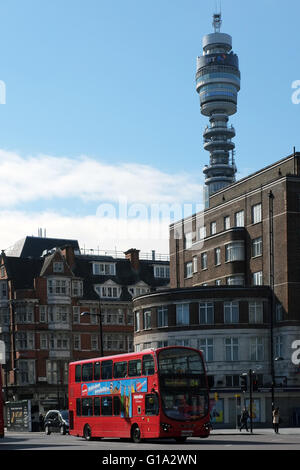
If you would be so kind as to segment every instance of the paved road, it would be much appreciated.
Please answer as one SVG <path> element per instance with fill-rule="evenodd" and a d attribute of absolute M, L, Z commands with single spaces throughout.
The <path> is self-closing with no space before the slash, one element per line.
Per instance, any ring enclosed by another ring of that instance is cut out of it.
<path fill-rule="evenodd" d="M 153 440 L 135 444 L 129 441 L 121 441 L 118 439 L 106 439 L 88 442 L 83 439 L 68 435 L 64 436 L 54 433 L 47 437 L 44 433 L 23 433 L 7 432 L 4 439 L 0 441 L 0 450 L 27 450 L 31 451 L 36 450 L 81 450 L 79 451 L 89 450 L 98 451 L 99 455 L 107 455 L 108 452 L 121 451 L 125 454 L 129 453 L 133 455 L 136 450 L 142 450 L 147 454 L 155 451 L 160 452 L 166 451 L 179 454 L 182 451 L 192 453 L 203 450 L 300 450 L 300 428 L 286 428 L 280 430 L 280 434 L 275 434 L 272 429 L 262 429 L 254 430 L 252 435 L 244 431 L 240 432 L 236 430 L 214 430 L 208 439 L 190 438 L 183 444 L 179 444 L 172 440 Z"/>

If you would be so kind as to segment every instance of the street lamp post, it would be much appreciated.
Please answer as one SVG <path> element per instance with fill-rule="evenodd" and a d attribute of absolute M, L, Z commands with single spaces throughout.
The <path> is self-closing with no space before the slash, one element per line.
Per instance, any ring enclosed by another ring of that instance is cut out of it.
<path fill-rule="evenodd" d="M 93 315 L 99 316 L 99 323 L 100 341 L 100 357 L 102 357 L 104 356 L 103 347 L 103 340 L 102 321 L 101 308 L 100 299 L 98 303 L 99 309 L 99 314 L 95 314 Z M 92 315 L 92 313 L 87 311 L 85 311 L 80 314 L 81 316 L 88 315 Z"/>

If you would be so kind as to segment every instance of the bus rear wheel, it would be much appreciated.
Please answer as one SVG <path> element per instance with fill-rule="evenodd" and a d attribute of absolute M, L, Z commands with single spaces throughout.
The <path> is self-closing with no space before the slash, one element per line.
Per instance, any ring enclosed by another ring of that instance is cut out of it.
<path fill-rule="evenodd" d="M 91 431 L 90 426 L 86 424 L 84 428 L 83 434 L 83 438 L 84 437 L 86 441 L 90 441 L 92 437 L 91 435 Z"/>
<path fill-rule="evenodd" d="M 134 425 L 132 428 L 131 433 L 131 437 L 133 442 L 136 443 L 141 443 L 142 440 L 141 435 L 140 429 L 138 425 Z"/>

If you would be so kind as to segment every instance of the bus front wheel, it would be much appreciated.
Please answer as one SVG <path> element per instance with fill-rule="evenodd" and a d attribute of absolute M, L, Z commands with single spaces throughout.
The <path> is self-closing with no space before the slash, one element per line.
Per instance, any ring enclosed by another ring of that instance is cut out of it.
<path fill-rule="evenodd" d="M 140 429 L 138 425 L 134 425 L 131 432 L 131 437 L 133 442 L 136 443 L 140 443 L 142 441 Z"/>
<path fill-rule="evenodd" d="M 84 436 L 85 440 L 90 441 L 91 439 L 91 430 L 89 425 L 85 425 L 83 433 L 83 438 Z"/>

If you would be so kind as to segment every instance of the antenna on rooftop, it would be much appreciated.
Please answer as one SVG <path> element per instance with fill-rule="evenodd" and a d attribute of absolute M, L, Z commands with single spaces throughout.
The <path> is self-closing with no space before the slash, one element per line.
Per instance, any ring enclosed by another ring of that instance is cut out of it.
<path fill-rule="evenodd" d="M 213 18 L 213 25 L 215 33 L 218 32 L 220 32 L 221 24 L 222 24 L 221 13 L 214 13 Z"/>

